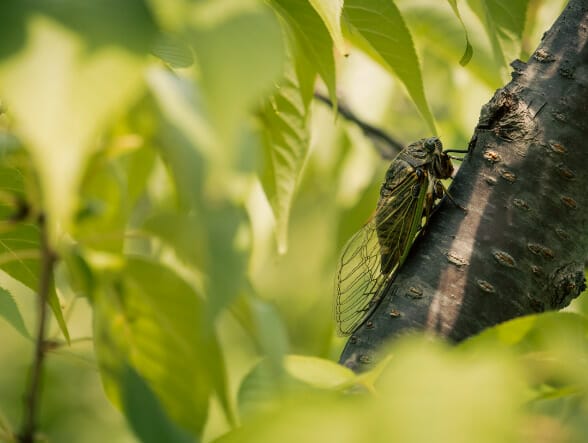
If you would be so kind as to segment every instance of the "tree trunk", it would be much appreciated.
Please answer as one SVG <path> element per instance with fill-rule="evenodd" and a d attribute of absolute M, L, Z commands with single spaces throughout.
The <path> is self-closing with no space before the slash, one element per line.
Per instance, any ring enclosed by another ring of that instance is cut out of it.
<path fill-rule="evenodd" d="M 571 0 L 527 63 L 513 61 L 512 81 L 497 92 L 483 108 L 469 147 L 469 153 L 453 182 L 450 191 L 454 199 L 468 209 L 464 212 L 446 199 L 432 218 L 424 234 L 414 244 L 408 258 L 394 280 L 387 286 L 382 302 L 349 340 L 339 361 L 359 372 L 374 360 L 374 350 L 386 340 L 414 330 L 424 330 L 457 342 L 500 322 L 527 314 L 563 308 L 584 289 L 584 264 L 588 254 L 588 60 L 588 0 Z"/>

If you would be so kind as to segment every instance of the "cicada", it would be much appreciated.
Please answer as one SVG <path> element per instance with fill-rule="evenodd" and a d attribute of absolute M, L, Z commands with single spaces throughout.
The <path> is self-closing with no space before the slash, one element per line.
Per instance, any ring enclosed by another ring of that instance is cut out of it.
<path fill-rule="evenodd" d="M 416 237 L 428 221 L 437 200 L 448 194 L 440 180 L 450 178 L 454 169 L 448 151 L 444 152 L 441 141 L 435 137 L 420 140 L 409 145 L 398 154 L 388 168 L 374 215 L 345 245 L 339 261 L 335 287 L 335 314 L 339 335 L 349 335 L 360 325 L 377 305 L 380 300 L 385 284 L 392 279 L 404 262 Z"/>

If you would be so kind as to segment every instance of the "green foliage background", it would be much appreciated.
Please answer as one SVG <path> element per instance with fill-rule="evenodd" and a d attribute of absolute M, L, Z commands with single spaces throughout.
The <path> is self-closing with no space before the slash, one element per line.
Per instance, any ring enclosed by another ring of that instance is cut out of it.
<path fill-rule="evenodd" d="M 334 363 L 345 341 L 335 336 L 331 311 L 332 279 L 340 246 L 372 213 L 386 163 L 360 131 L 311 98 L 316 87 L 336 102 L 339 94 L 358 115 L 406 142 L 437 133 L 449 148 L 465 147 L 482 106 L 508 79 L 508 62 L 517 57 L 525 60 L 563 7 L 562 2 L 541 1 L 323 0 L 124 0 L 66 1 L 4 0 L 0 6 L 0 330 L 0 439 L 13 442 L 19 426 L 23 391 L 32 352 L 40 258 L 38 216 L 46 216 L 52 247 L 60 256 L 55 271 L 56 288 L 49 294 L 52 316 L 40 425 L 47 441 L 178 442 L 203 441 L 409 442 L 588 441 L 588 324 L 583 297 L 568 312 L 538 315 L 499 325 L 453 349 L 428 337 L 410 337 L 389 345 L 375 369 L 358 376 Z"/>

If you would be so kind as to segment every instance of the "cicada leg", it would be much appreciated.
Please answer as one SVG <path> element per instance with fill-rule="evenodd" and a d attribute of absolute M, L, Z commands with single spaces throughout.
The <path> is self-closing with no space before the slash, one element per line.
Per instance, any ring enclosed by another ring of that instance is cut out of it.
<path fill-rule="evenodd" d="M 442 194 L 446 195 L 449 200 L 458 208 L 464 211 L 465 212 L 467 212 L 467 209 L 458 203 L 456 201 L 451 195 L 445 187 L 441 181 L 437 181 L 435 186 L 439 185 L 440 186 L 442 190 Z"/>

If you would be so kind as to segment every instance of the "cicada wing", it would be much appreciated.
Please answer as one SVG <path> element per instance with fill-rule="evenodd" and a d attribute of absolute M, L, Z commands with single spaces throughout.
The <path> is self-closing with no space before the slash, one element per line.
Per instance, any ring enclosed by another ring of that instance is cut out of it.
<path fill-rule="evenodd" d="M 376 298 L 387 276 L 381 273 L 381 256 L 376 227 L 375 219 L 373 219 L 356 233 L 346 244 L 340 257 L 335 286 L 335 316 L 337 323 L 339 335 L 350 335 L 367 316 L 376 304 Z"/>
<path fill-rule="evenodd" d="M 346 243 L 340 258 L 335 287 L 335 314 L 339 335 L 349 335 L 358 327 L 378 304 L 384 284 L 393 277 L 406 256 L 421 223 L 424 198 L 428 182 L 427 174 L 423 171 L 418 174 L 413 171 L 404 175 L 387 194 L 381 197 L 374 217 Z"/>
<path fill-rule="evenodd" d="M 421 225 L 427 190 L 429 182 L 429 174 L 424 170 L 408 172 L 402 181 L 397 182 L 397 186 L 393 187 L 387 196 L 383 196 L 378 203 L 376 215 L 376 229 L 382 256 L 381 260 L 382 272 L 386 274 L 394 272 L 404 261 Z"/>

